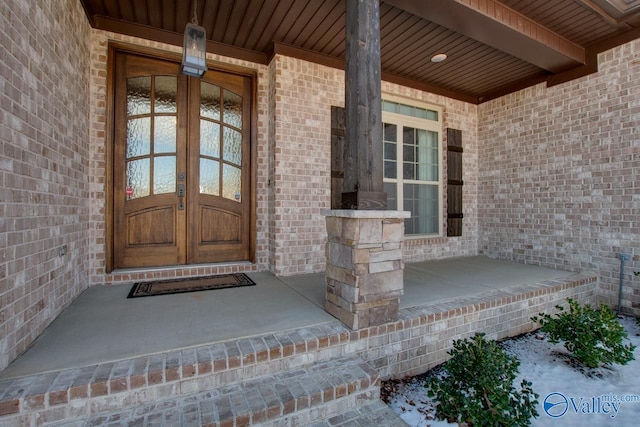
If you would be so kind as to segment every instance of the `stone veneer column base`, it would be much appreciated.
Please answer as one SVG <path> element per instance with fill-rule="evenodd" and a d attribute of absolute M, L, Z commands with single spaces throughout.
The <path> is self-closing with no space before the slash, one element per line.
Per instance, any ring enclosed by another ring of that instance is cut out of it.
<path fill-rule="evenodd" d="M 404 239 L 404 218 L 410 217 L 410 212 L 397 211 L 347 210 L 333 210 L 321 212 L 326 218 L 328 237 L 326 249 L 327 266 L 326 271 L 326 298 L 325 309 L 353 330 L 379 325 L 398 320 L 399 301 L 403 291 L 403 273 L 402 246 Z"/>

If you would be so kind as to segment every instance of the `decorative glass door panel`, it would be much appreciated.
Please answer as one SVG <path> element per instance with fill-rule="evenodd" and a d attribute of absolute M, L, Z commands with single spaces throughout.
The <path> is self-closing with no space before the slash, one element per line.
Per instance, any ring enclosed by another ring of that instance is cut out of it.
<path fill-rule="evenodd" d="M 113 198 L 114 215 L 113 220 L 114 266 L 118 268 L 245 260 L 250 259 L 250 213 L 249 147 L 250 78 L 211 71 L 202 81 L 179 74 L 178 64 L 118 52 L 116 60 Z"/>
<path fill-rule="evenodd" d="M 201 262 L 212 257 L 216 254 L 226 254 L 224 258 L 236 260 L 246 259 L 248 246 L 244 243 L 249 237 L 249 222 L 245 219 L 250 217 L 249 168 L 249 136 L 248 129 L 250 109 L 249 97 L 250 93 L 250 80 L 215 72 L 209 72 L 200 83 L 196 94 L 195 85 L 192 92 L 191 110 L 200 112 L 198 117 L 191 117 L 192 121 L 190 128 L 194 134 L 198 134 L 198 158 L 192 158 L 192 169 L 198 170 L 199 180 L 191 190 L 196 194 L 198 208 L 191 212 L 191 221 L 199 225 L 192 229 L 191 240 L 190 262 Z M 199 103 L 195 105 L 195 99 L 199 99 Z"/>
<path fill-rule="evenodd" d="M 126 163 L 126 201 L 142 197 L 176 192 L 177 115 L 177 76 L 144 76 L 142 77 L 132 77 L 127 79 L 127 102 Z"/>
<path fill-rule="evenodd" d="M 221 196 L 241 203 L 242 175 L 242 98 L 237 94 L 206 82 L 201 82 L 200 128 L 200 193 L 208 195 Z M 221 112 L 221 105 L 225 106 Z"/>

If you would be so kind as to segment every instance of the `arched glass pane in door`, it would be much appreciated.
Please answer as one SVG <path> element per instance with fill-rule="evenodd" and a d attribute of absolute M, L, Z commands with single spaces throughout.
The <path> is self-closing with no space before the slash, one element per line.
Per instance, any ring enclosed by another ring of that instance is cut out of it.
<path fill-rule="evenodd" d="M 127 79 L 126 111 L 127 115 L 126 144 L 125 150 L 126 156 L 126 201 L 148 196 L 176 192 L 176 163 L 177 141 L 176 137 L 177 121 L 177 78 L 173 76 L 138 76 Z"/>
<path fill-rule="evenodd" d="M 200 193 L 223 197 L 234 201 L 241 202 L 242 180 L 242 147 L 243 101 L 241 96 L 218 86 L 202 81 L 201 86 L 200 124 Z"/>

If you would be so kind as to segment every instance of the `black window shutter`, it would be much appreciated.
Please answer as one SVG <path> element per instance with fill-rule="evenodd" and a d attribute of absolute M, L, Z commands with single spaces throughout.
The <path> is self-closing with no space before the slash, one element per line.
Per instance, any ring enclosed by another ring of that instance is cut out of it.
<path fill-rule="evenodd" d="M 331 209 L 341 209 L 344 175 L 344 149 L 346 129 L 346 125 L 345 108 L 335 106 L 331 106 Z"/>
<path fill-rule="evenodd" d="M 462 206 L 463 183 L 462 174 L 462 157 L 463 153 L 462 140 L 462 134 L 461 130 L 447 128 L 446 136 L 447 140 L 447 236 L 462 236 L 463 211 Z"/>

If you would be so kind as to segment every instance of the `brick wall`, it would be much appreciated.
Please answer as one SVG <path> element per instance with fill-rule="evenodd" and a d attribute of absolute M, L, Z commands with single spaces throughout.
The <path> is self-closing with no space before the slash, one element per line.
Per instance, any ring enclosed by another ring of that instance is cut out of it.
<path fill-rule="evenodd" d="M 0 370 L 24 350 L 44 329 L 87 285 L 89 237 L 89 119 L 87 109 L 89 102 L 89 24 L 78 0 L 64 0 L 53 2 L 29 2 L 9 0 L 0 3 L 0 142 Z M 59 252 L 64 246 L 66 254 Z"/>
<path fill-rule="evenodd" d="M 501 340 L 533 331 L 538 327 L 530 318 L 542 312 L 554 312 L 556 304 L 566 306 L 566 299 L 571 298 L 582 304 L 593 304 L 597 278 L 587 274 L 576 274 L 553 280 L 516 286 L 510 288 L 466 297 L 459 297 L 430 304 L 401 310 L 399 322 L 352 332 L 369 338 L 358 352 L 363 359 L 369 361 L 380 373 L 383 378 L 401 378 L 418 375 L 446 361 L 454 340 L 469 338 L 479 331 L 485 333 L 488 339 Z"/>
<path fill-rule="evenodd" d="M 324 250 L 326 235 L 324 219 L 319 212 L 330 208 L 330 148 L 331 105 L 344 106 L 344 71 L 288 57 L 276 56 L 274 75 L 275 94 L 273 148 L 274 163 L 271 180 L 273 199 L 272 209 L 273 217 L 271 234 L 272 270 L 280 276 L 324 271 L 326 264 Z M 452 238 L 413 239 L 405 243 L 404 256 L 407 262 L 477 254 L 477 136 L 477 106 L 389 83 L 382 82 L 382 92 L 443 106 L 443 135 L 446 127 L 461 129 L 463 134 L 464 214 L 463 236 Z M 442 160 L 446 170 L 446 153 L 443 149 Z M 446 199 L 442 209 L 446 213 Z M 446 195 L 446 185 L 442 189 Z"/>
<path fill-rule="evenodd" d="M 274 232 L 275 226 L 275 185 L 271 185 L 275 180 L 275 159 L 273 153 L 275 153 L 275 123 L 276 117 L 275 110 L 276 100 L 275 89 L 276 69 L 275 65 L 276 61 L 272 61 L 268 69 L 268 128 L 267 132 L 268 136 L 268 155 L 266 160 L 268 173 L 267 184 L 267 191 L 268 203 L 266 221 L 268 232 L 268 261 L 269 271 L 275 271 L 275 236 Z"/>
<path fill-rule="evenodd" d="M 640 315 L 640 277 L 634 277 L 631 271 L 640 269 L 640 153 L 640 42 L 637 40 L 599 55 L 599 73 L 550 88 L 540 85 L 479 105 L 478 122 L 480 178 L 480 252 L 491 256 L 567 270 L 594 270 L 599 277 L 601 295 L 608 304 L 617 305 L 620 262 L 616 255 L 622 252 L 634 255 L 633 261 L 627 263 L 623 307 L 625 311 Z"/>
<path fill-rule="evenodd" d="M 91 256 L 91 283 L 127 283 L 137 280 L 195 274 L 213 274 L 221 272 L 268 270 L 278 275 L 290 275 L 324 271 L 326 232 L 321 211 L 330 207 L 330 106 L 344 106 L 344 71 L 293 58 L 278 55 L 266 66 L 209 54 L 208 59 L 255 69 L 258 73 L 257 128 L 257 262 L 253 265 L 242 264 L 199 266 L 169 269 L 105 273 L 105 235 L 106 129 L 107 54 L 109 40 L 174 52 L 181 51 L 178 47 L 93 29 L 91 48 L 91 140 L 92 172 L 91 177 L 92 239 L 95 244 Z M 463 129 L 465 194 L 464 199 L 465 220 L 462 237 L 413 240 L 405 246 L 405 259 L 410 262 L 453 256 L 473 255 L 477 253 L 477 187 L 476 106 L 383 82 L 383 91 L 444 106 L 444 126 Z M 443 164 L 446 165 L 446 152 L 443 150 Z M 442 208 L 446 213 L 446 201 Z"/>
<path fill-rule="evenodd" d="M 325 246 L 326 238 L 325 221 L 319 212 L 330 208 L 330 153 L 331 105 L 344 105 L 344 72 L 339 70 L 288 57 L 277 55 L 273 60 L 275 68 L 274 93 L 274 145 L 272 154 L 274 165 L 271 183 L 273 187 L 273 227 L 272 231 L 273 271 L 278 275 L 289 275 L 325 271 Z"/>

